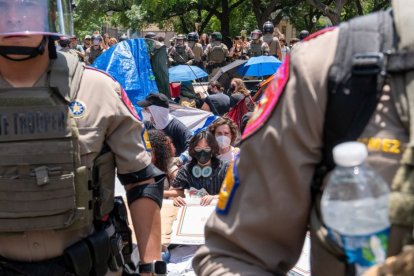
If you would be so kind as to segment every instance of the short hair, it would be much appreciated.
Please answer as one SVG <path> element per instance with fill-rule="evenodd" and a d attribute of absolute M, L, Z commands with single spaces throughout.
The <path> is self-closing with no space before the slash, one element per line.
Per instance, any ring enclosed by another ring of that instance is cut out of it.
<path fill-rule="evenodd" d="M 215 81 L 210 81 L 208 85 L 212 87 L 218 87 L 216 88 L 220 91 L 223 91 L 223 88 L 221 84 L 219 83 L 221 82 Z"/>
<path fill-rule="evenodd" d="M 209 127 L 208 129 L 214 136 L 217 129 L 217 128 L 223 125 L 228 125 L 229 128 L 232 136 L 231 140 L 231 144 L 233 144 L 235 142 L 239 135 L 239 131 L 237 126 L 230 118 L 226 117 L 220 117 L 212 123 Z"/>

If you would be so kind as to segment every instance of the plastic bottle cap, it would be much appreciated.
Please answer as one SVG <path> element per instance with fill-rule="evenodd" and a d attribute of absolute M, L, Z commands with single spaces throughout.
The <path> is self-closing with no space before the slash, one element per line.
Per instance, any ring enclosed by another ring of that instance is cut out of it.
<path fill-rule="evenodd" d="M 347 167 L 351 167 L 359 165 L 364 162 L 368 155 L 367 147 L 363 143 L 357 142 L 346 142 L 338 145 L 333 148 L 333 157 L 336 164 L 340 166 Z"/>

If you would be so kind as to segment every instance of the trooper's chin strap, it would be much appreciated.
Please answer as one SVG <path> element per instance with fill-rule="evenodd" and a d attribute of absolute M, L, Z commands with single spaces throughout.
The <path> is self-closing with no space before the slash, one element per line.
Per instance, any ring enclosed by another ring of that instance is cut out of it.
<path fill-rule="evenodd" d="M 25 61 L 38 56 L 44 54 L 47 43 L 49 42 L 48 48 L 50 52 L 51 51 L 51 42 L 53 42 L 53 48 L 55 48 L 54 45 L 54 40 L 51 36 L 48 40 L 48 36 L 43 36 L 43 38 L 38 47 L 13 46 L 0 46 L 0 55 L 9 60 L 20 62 L 18 61 Z M 20 58 L 13 58 L 8 55 L 19 55 L 26 56 L 28 57 Z M 56 56 L 56 51 L 52 52 L 52 53 L 50 53 L 50 58 L 52 58 L 53 54 Z"/>

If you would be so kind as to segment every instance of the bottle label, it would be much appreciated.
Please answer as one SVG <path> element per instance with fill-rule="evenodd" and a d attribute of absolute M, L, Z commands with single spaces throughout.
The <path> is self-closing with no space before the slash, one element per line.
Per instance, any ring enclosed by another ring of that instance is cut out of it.
<path fill-rule="evenodd" d="M 388 245 L 388 239 L 390 228 L 387 228 L 383 230 L 369 235 L 353 236 L 344 235 L 340 234 L 341 242 L 349 263 L 353 263 L 360 267 L 369 267 L 374 265 L 380 263 L 384 262 L 386 258 L 386 253 Z"/>

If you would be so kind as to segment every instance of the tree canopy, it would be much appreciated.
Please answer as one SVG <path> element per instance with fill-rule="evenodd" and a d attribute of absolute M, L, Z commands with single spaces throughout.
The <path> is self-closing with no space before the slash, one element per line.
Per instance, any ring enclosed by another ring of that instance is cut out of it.
<path fill-rule="evenodd" d="M 156 24 L 163 28 L 167 26 L 176 32 L 187 33 L 193 31 L 204 32 L 221 31 L 224 36 L 231 36 L 239 34 L 242 29 L 250 31 L 257 28 L 262 29 L 263 23 L 269 20 L 277 25 L 283 17 L 288 17 L 296 29 L 307 29 L 313 31 L 324 27 L 328 24 L 324 18 L 329 18 L 330 24 L 336 25 L 343 21 L 353 17 L 388 8 L 390 4 L 390 0 L 76 0 L 75 19 L 75 29 L 78 35 L 83 35 L 97 30 L 101 30 L 103 26 L 110 24 L 114 26 L 135 30 L 139 30 L 150 24 Z"/>

